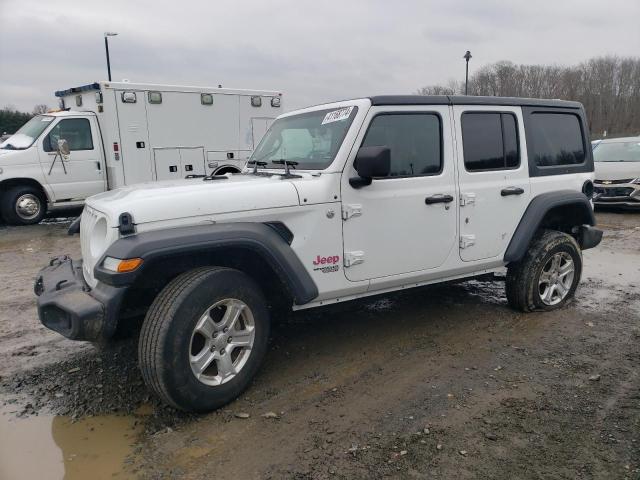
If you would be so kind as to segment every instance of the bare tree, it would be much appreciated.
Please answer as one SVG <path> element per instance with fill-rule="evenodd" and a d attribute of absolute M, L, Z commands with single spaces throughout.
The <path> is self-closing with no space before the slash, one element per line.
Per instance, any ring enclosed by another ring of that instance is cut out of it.
<path fill-rule="evenodd" d="M 469 93 L 473 95 L 510 96 L 541 98 L 555 98 L 579 101 L 585 106 L 592 134 L 595 138 L 605 134 L 618 136 L 623 135 L 640 135 L 640 58 L 623 58 L 612 56 L 594 58 L 575 66 L 533 65 L 517 65 L 507 61 L 499 62 L 481 67 L 469 78 Z M 418 94 L 454 94 L 464 92 L 464 84 L 451 79 L 446 86 L 432 85 L 418 90 Z"/>
<path fill-rule="evenodd" d="M 47 113 L 49 111 L 49 107 L 45 104 L 38 104 L 34 106 L 33 110 L 33 114 L 36 115 Z"/>

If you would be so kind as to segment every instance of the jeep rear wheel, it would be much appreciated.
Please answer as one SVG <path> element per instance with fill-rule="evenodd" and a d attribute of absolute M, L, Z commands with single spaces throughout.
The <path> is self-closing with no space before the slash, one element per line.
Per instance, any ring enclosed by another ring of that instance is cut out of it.
<path fill-rule="evenodd" d="M 203 412 L 215 409 L 233 400 L 246 388 L 257 371 L 266 352 L 269 333 L 269 318 L 266 302 L 257 284 L 244 273 L 229 268 L 205 267 L 182 274 L 167 285 L 154 301 L 144 321 L 139 342 L 139 361 L 143 377 L 148 386 L 164 401 L 181 410 Z"/>
<path fill-rule="evenodd" d="M 27 225 L 39 223 L 44 217 L 46 213 L 46 203 L 38 189 L 30 186 L 17 186 L 8 189 L 1 198 L 1 210 L 2 216 L 7 223 L 14 225 Z"/>
<path fill-rule="evenodd" d="M 546 231 L 533 241 L 523 260 L 508 267 L 506 283 L 506 294 L 510 306 L 518 310 L 527 312 L 535 310 L 553 310 L 561 307 L 573 297 L 581 276 L 582 266 L 582 257 L 580 249 L 574 238 L 567 234 L 557 231 Z"/>

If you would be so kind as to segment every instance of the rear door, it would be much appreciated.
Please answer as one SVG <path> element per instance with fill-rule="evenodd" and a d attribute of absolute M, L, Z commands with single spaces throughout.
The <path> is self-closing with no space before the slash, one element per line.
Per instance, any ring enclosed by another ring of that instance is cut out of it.
<path fill-rule="evenodd" d="M 407 107 L 381 106 L 371 108 L 356 142 L 355 152 L 360 146 L 387 146 L 391 152 L 391 174 L 387 177 L 374 179 L 370 185 L 358 189 L 349 185 L 349 177 L 356 174 L 351 162 L 342 180 L 344 260 L 346 277 L 353 282 L 434 269 L 442 265 L 454 247 L 456 240 L 456 213 L 457 203 L 449 107 L 443 106 Z"/>
<path fill-rule="evenodd" d="M 125 184 L 129 185 L 153 180 L 153 168 L 151 162 L 151 154 L 149 146 L 149 136 L 144 91 L 127 91 L 117 90 L 114 91 L 117 108 L 120 138 L 121 158 L 124 172 Z"/>
<path fill-rule="evenodd" d="M 486 106 L 453 106 L 458 156 L 458 177 L 460 193 L 459 221 L 460 235 L 460 256 L 463 261 L 473 261 L 497 257 L 504 252 L 529 202 L 531 196 L 523 119 L 520 107 Z"/>
<path fill-rule="evenodd" d="M 96 126 L 96 118 L 76 117 L 58 119 L 41 141 L 42 155 L 42 166 L 48 183 L 54 192 L 57 201 L 66 200 L 79 200 L 104 191 L 106 186 L 100 136 Z M 70 152 L 69 157 L 63 160 L 57 152 L 58 140 L 66 139 Z"/>

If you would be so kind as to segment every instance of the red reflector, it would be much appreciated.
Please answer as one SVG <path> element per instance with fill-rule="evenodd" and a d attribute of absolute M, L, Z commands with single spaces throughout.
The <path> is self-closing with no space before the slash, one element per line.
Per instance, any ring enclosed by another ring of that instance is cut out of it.
<path fill-rule="evenodd" d="M 113 150 L 114 152 L 118 152 L 119 150 L 119 144 L 116 142 L 114 142 L 113 145 Z"/>

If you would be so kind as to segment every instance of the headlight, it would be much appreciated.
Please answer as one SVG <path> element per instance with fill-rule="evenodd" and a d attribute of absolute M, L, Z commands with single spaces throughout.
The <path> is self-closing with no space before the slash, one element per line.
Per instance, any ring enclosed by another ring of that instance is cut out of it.
<path fill-rule="evenodd" d="M 108 228 L 106 219 L 104 217 L 100 217 L 96 222 L 90 234 L 89 246 L 92 257 L 97 259 L 104 251 L 106 247 L 107 240 L 107 236 Z"/>

